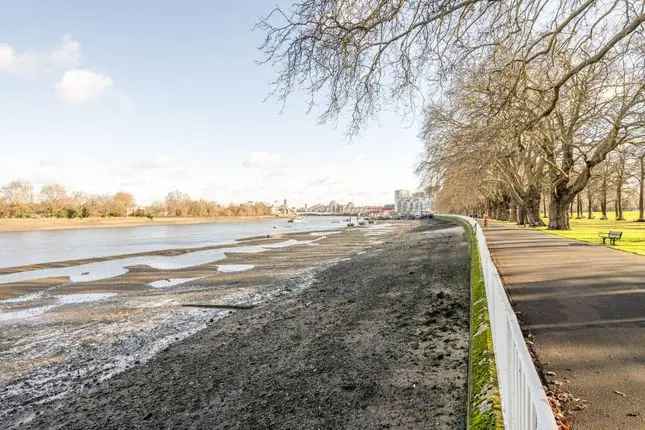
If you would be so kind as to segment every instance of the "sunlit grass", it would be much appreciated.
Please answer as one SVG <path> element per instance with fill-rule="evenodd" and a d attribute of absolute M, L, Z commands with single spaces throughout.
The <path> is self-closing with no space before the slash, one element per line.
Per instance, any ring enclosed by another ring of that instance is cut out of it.
<path fill-rule="evenodd" d="M 635 222 L 638 218 L 638 211 L 626 211 L 624 214 L 625 220 L 616 222 L 614 213 L 608 213 L 608 220 L 601 220 L 601 212 L 594 212 L 591 220 L 585 218 L 581 219 L 576 219 L 575 214 L 570 220 L 571 230 L 565 231 L 548 230 L 544 227 L 539 230 L 552 234 L 589 243 L 602 245 L 602 240 L 599 234 L 605 234 L 610 230 L 623 231 L 623 236 L 613 248 L 642 255 L 645 255 L 645 222 Z"/>

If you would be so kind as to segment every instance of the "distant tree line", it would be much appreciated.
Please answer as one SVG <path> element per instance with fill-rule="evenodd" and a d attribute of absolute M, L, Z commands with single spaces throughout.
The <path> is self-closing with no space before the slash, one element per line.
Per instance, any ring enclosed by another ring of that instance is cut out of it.
<path fill-rule="evenodd" d="M 192 199 L 188 194 L 178 191 L 170 192 L 163 201 L 144 206 L 137 205 L 134 195 L 127 192 L 118 192 L 114 194 L 96 195 L 79 192 L 71 192 L 59 184 L 48 184 L 43 186 L 36 192 L 32 184 L 26 181 L 13 181 L 0 188 L 0 218 L 77 218 L 100 217 L 124 217 L 131 216 L 152 218 L 169 216 L 192 217 L 239 216 L 259 216 L 271 214 L 271 207 L 263 203 L 255 202 L 224 206 L 212 201 Z"/>

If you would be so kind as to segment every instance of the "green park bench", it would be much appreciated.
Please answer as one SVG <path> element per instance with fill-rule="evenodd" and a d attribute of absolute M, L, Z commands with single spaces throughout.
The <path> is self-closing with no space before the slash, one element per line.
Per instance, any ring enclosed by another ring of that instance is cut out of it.
<path fill-rule="evenodd" d="M 620 231 L 608 231 L 608 233 L 599 235 L 603 239 L 603 244 L 605 244 L 608 239 L 610 243 L 610 245 L 615 245 L 617 240 L 620 240 L 622 237 L 622 232 Z"/>

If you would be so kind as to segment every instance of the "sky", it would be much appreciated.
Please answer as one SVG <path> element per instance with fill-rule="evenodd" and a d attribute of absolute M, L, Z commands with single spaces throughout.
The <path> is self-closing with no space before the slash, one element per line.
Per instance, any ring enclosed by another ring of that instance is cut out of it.
<path fill-rule="evenodd" d="M 394 112 L 384 112 L 351 141 L 346 138 L 346 122 L 319 124 L 316 108 L 307 115 L 303 94 L 294 94 L 283 109 L 278 100 L 266 99 L 276 70 L 256 64 L 263 35 L 252 27 L 276 3 L 257 0 L 179 1 L 128 1 L 90 2 L 83 0 L 56 2 L 22 0 L 5 2 L 0 17 L 0 130 L 0 185 L 19 179 L 31 181 L 37 189 L 46 183 L 59 183 L 71 190 L 98 194 L 130 191 L 141 205 L 162 199 L 169 191 L 180 190 L 198 198 L 227 202 L 287 200 L 294 205 L 311 204 L 333 200 L 363 204 L 384 204 L 392 202 L 395 188 L 416 188 L 419 182 L 413 170 L 421 152 L 418 118 L 406 118 Z"/>

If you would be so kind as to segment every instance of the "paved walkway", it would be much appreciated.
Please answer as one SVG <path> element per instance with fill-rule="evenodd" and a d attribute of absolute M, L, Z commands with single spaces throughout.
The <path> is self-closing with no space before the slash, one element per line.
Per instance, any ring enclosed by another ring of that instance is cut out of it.
<path fill-rule="evenodd" d="M 487 229 L 486 234 L 491 253 L 525 328 L 535 336 L 536 351 L 545 371 L 557 372 L 556 379 L 564 382 L 562 389 L 589 402 L 587 408 L 576 413 L 574 429 L 645 429 L 645 258 L 605 247 L 589 245 L 510 225 L 495 224 Z"/>

